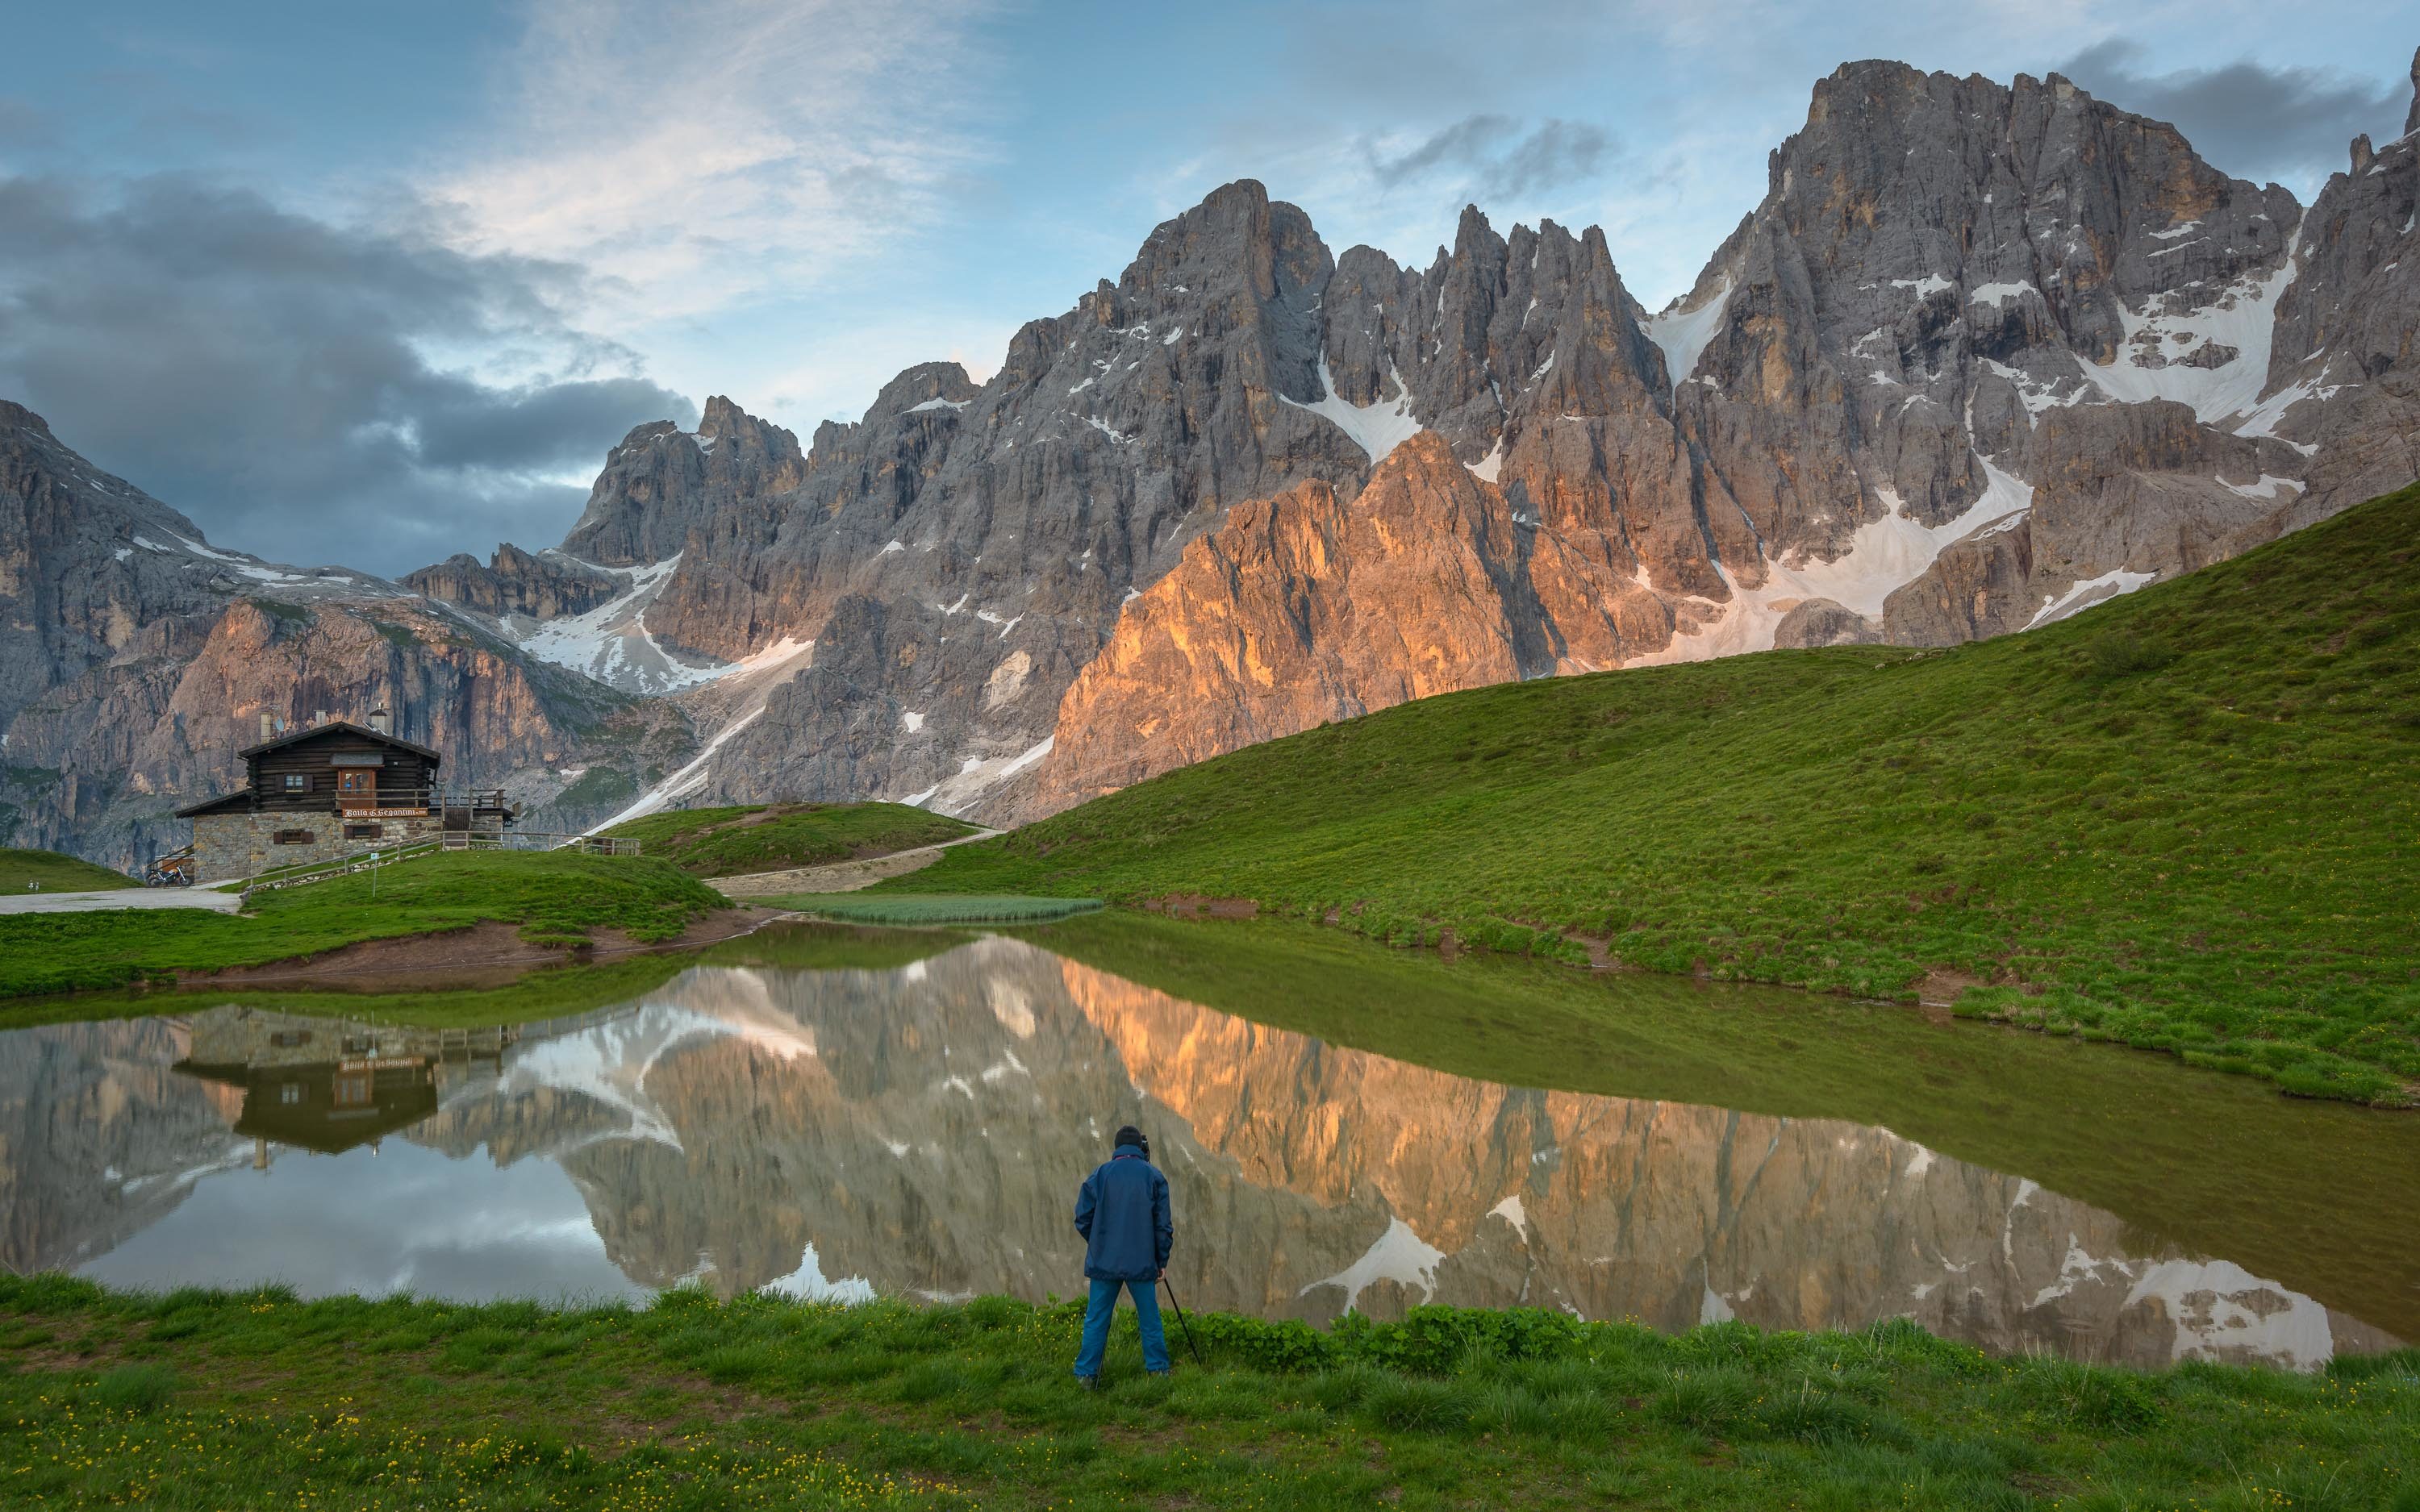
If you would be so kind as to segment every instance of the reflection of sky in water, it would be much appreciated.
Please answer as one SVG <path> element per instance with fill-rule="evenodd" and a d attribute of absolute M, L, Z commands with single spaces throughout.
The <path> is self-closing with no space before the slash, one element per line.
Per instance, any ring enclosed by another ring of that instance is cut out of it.
<path fill-rule="evenodd" d="M 115 1286 L 163 1289 L 183 1285 L 240 1287 L 281 1280 L 307 1296 L 345 1293 L 377 1296 L 399 1290 L 469 1300 L 506 1297 L 642 1297 L 647 1295 L 608 1259 L 585 1202 L 561 1166 L 550 1161 L 525 1161 L 500 1167 L 481 1154 L 464 1161 L 389 1138 L 376 1153 L 365 1147 L 333 1156 L 282 1150 L 270 1171 L 224 1170 L 196 1181 L 189 1196 L 167 1215 L 82 1270 L 90 1278 Z"/>

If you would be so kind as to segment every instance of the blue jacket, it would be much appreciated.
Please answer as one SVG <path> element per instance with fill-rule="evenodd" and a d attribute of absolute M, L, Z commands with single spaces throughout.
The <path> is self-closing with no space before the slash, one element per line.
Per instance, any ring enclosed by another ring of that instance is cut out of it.
<path fill-rule="evenodd" d="M 1075 1227 L 1087 1241 L 1085 1276 L 1094 1280 L 1147 1282 L 1155 1280 L 1169 1261 L 1173 1235 L 1169 1186 L 1165 1178 L 1133 1146 L 1122 1147 L 1086 1180 L 1080 1190 L 1074 1215 Z"/>

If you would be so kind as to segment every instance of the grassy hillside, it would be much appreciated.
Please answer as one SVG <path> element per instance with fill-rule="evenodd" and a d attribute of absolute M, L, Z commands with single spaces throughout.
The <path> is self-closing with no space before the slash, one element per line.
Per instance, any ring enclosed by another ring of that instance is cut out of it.
<path fill-rule="evenodd" d="M 139 881 L 108 868 L 49 851 L 0 847 L 0 892 L 21 892 L 35 885 L 44 890 L 101 890 L 141 886 Z"/>
<path fill-rule="evenodd" d="M 651 815 L 612 828 L 607 834 L 642 841 L 646 856 L 667 859 L 695 876 L 719 877 L 819 865 L 929 845 L 974 832 L 975 826 L 927 810 L 898 804 L 868 802 L 849 804 L 783 804 L 680 810 Z"/>
<path fill-rule="evenodd" d="M 593 929 L 616 928 L 644 942 L 674 938 L 697 918 L 727 904 L 721 895 L 662 860 L 547 853 L 442 853 L 386 868 L 370 874 L 256 895 L 250 918 L 184 910 L 0 916 L 0 997 L 111 987 L 191 970 L 256 964 L 315 953 L 364 940 L 444 932 L 489 920 L 520 925 L 523 938 L 543 943 L 576 945 Z"/>
<path fill-rule="evenodd" d="M 1402 1323 L 1311 1328 L 1220 1315 L 1190 1317 L 1206 1367 L 1169 1319 L 1179 1365 L 1171 1379 L 1144 1378 L 1129 1310 L 1122 1309 L 1098 1393 L 1070 1379 L 1082 1304 L 1034 1307 L 996 1296 L 954 1305 L 824 1305 L 676 1290 L 646 1309 L 345 1298 L 305 1303 L 282 1290 L 126 1295 L 64 1277 L 0 1278 L 0 1411 L 15 1427 L 0 1443 L 12 1504 L 75 1505 L 140 1501 L 180 1506 L 1028 1508 L 1876 1508 L 2394 1507 L 2415 1504 L 2411 1440 L 2420 1414 L 2420 1351 L 2337 1361 L 2321 1376 L 2199 1363 L 2142 1374 L 2042 1357 L 1993 1360 L 1899 1320 L 1855 1334 L 1766 1334 L 1732 1321 L 1673 1336 L 1535 1310 L 1419 1309 Z"/>
<path fill-rule="evenodd" d="M 954 849 L 898 890 L 1053 893 L 1134 901 L 1184 891 L 1241 898 L 1407 945 L 1440 939 L 1587 960 L 1591 949 L 1640 966 L 1881 995 L 1962 995 L 1961 1010 L 2164 1050 L 2318 1095 L 2409 1103 L 2420 1086 L 2420 487 L 2381 499 L 2244 556 L 2023 635 L 1937 652 L 1847 647 L 1505 686 L 1425 701 L 1249 749 L 1162 777 L 993 841 Z"/>

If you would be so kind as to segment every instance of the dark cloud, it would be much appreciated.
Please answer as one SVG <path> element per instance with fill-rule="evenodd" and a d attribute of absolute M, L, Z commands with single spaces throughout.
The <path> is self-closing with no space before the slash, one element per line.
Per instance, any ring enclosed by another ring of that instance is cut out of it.
<path fill-rule="evenodd" d="M 1499 199 L 1549 191 L 1597 175 L 1613 150 L 1613 140 L 1600 127 L 1554 117 L 1523 136 L 1520 123 L 1505 115 L 1475 114 L 1445 127 L 1410 150 L 1389 157 L 1372 149 L 1371 169 L 1383 189 L 1448 173 L 1457 176 L 1454 187 L 1461 197 L 1481 200 Z"/>
<path fill-rule="evenodd" d="M 252 193 L 167 175 L 125 185 L 101 198 L 56 179 L 0 178 L 0 393 L 41 412 L 65 442 L 194 517 L 217 541 L 304 565 L 336 563 L 394 575 L 458 549 L 484 549 L 499 538 L 550 545 L 578 514 L 586 474 L 631 425 L 658 418 L 694 424 L 689 400 L 630 373 L 638 364 L 628 350 L 576 331 L 561 314 L 583 285 L 578 270 L 552 263 L 458 254 L 411 230 L 345 227 L 282 210 Z M 511 354 L 537 376 L 516 386 L 485 381 L 461 368 Z"/>
<path fill-rule="evenodd" d="M 48 123 L 31 104 L 20 99 L 0 95 L 0 149 L 50 147 L 56 141 Z"/>
<path fill-rule="evenodd" d="M 2167 121 L 2177 127 L 2205 159 L 2227 173 L 2259 179 L 2296 180 L 2346 167 L 2348 143 L 2357 132 L 2390 138 L 2398 133 L 2410 93 L 2406 84 L 2381 85 L 2328 69 L 2296 67 L 2269 67 L 2248 60 L 2219 68 L 2152 74 L 2142 70 L 2146 49 L 2125 39 L 2112 39 L 2081 52 L 2056 69 L 2097 96 L 2127 111 Z"/>

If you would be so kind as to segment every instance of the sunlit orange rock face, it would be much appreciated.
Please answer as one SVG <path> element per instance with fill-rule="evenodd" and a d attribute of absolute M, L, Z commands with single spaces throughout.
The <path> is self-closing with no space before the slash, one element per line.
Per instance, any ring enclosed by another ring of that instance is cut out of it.
<path fill-rule="evenodd" d="M 1234 506 L 1221 528 L 1191 544 L 1172 571 L 1125 607 L 1110 642 L 1065 693 L 1033 807 L 1046 812 L 1212 755 L 1421 697 L 1549 672 L 1611 665 L 1668 641 L 1672 618 L 1638 579 L 1639 563 L 1610 535 L 1581 521 L 1573 540 L 1517 519 L 1502 492 L 1456 461 L 1443 438 L 1423 432 L 1396 446 L 1360 491 L 1347 498 L 1321 481 Z"/>

